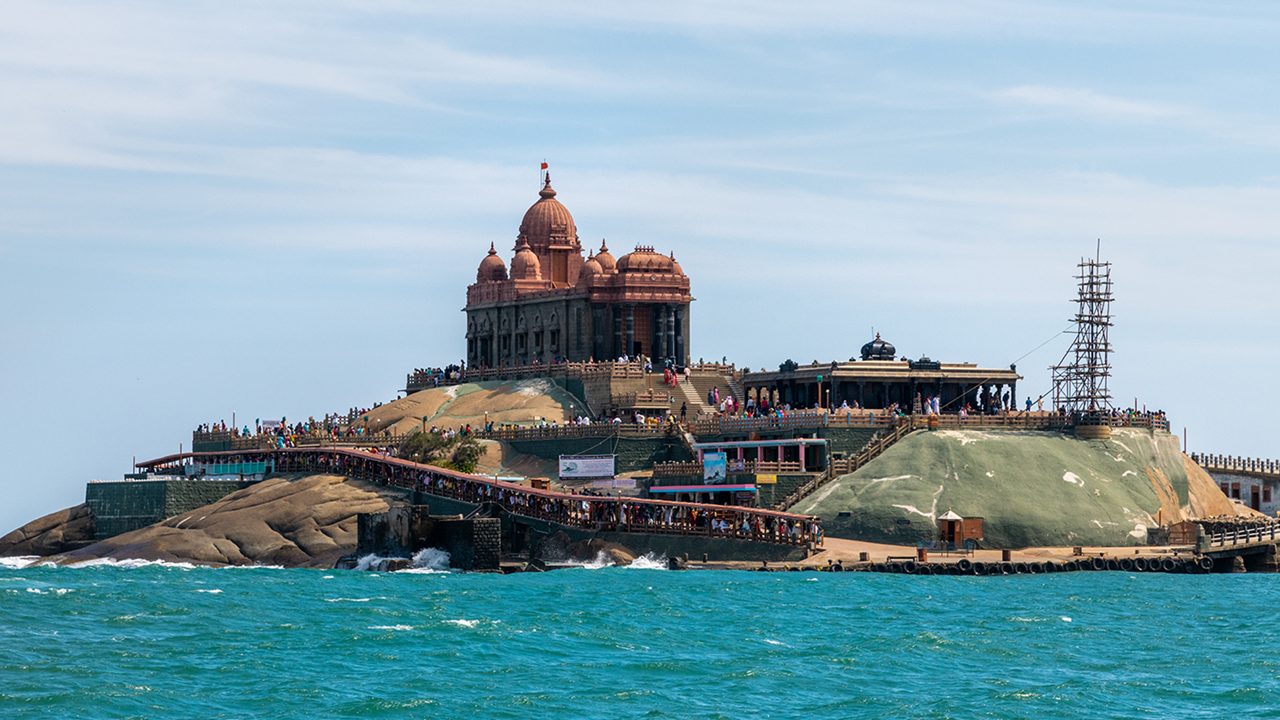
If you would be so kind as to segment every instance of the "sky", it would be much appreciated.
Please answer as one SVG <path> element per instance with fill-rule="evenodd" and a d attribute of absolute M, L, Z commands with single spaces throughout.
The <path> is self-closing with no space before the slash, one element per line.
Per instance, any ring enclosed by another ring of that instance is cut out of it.
<path fill-rule="evenodd" d="M 606 238 L 616 255 L 641 243 L 674 253 L 693 282 L 691 354 L 755 368 L 852 357 L 876 329 L 906 355 L 1020 369 L 1019 395 L 1047 392 L 1049 368 L 1068 346 L 1076 263 L 1100 244 L 1116 278 L 1113 391 L 1119 403 L 1165 409 L 1193 450 L 1274 458 L 1278 311 L 1275 276 L 1280 264 L 1280 7 L 1270 3 L 1160 2 L 690 2 L 72 2 L 2 3 L 0 62 L 0 444 L 0 534 L 41 514 L 82 501 L 87 479 L 121 477 L 133 461 L 175 452 L 198 422 L 321 414 L 393 399 L 408 370 L 464 357 L 464 291 L 492 240 L 508 259 L 522 213 L 535 199 L 543 159 L 587 246 Z"/>

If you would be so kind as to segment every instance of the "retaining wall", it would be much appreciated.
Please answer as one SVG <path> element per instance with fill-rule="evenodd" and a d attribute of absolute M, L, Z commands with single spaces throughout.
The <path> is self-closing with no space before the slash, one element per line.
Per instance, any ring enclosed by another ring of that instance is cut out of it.
<path fill-rule="evenodd" d="M 150 525 L 172 516 L 187 512 L 216 501 L 235 491 L 251 485 L 251 481 L 229 480 L 147 480 L 91 483 L 86 486 L 86 501 L 95 517 L 95 540 L 101 540 Z"/>

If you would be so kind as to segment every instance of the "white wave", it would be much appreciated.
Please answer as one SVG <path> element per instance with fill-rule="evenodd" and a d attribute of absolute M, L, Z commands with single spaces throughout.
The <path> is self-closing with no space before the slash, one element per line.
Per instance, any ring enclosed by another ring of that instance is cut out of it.
<path fill-rule="evenodd" d="M 656 570 L 668 570 L 668 560 L 666 556 L 656 556 L 651 552 L 634 559 L 627 567 L 633 569 Z"/>
<path fill-rule="evenodd" d="M 148 560 L 132 558 L 125 559 L 105 558 L 96 558 L 71 564 L 66 566 L 75 569 L 80 569 L 98 567 L 114 567 L 128 569 L 134 569 L 154 566 L 187 570 L 193 570 L 197 567 L 194 563 L 182 562 L 171 562 L 159 560 Z"/>
<path fill-rule="evenodd" d="M 325 575 L 321 577 L 323 578 L 321 579 L 334 579 L 335 576 L 331 575 Z"/>
<path fill-rule="evenodd" d="M 369 602 L 374 598 L 329 598 L 324 601 L 332 603 L 346 602 L 357 603 L 364 603 Z"/>
<path fill-rule="evenodd" d="M 414 554 L 412 561 L 412 570 L 423 570 L 440 572 L 449 571 L 451 557 L 449 552 L 438 548 L 426 548 Z"/>
<path fill-rule="evenodd" d="M 786 647 L 791 647 L 783 642 L 775 639 L 765 638 L 763 642 L 770 645 Z"/>
<path fill-rule="evenodd" d="M 362 557 L 358 560 L 354 570 L 361 571 L 367 571 L 377 569 L 383 561 L 394 560 L 403 560 L 406 558 L 394 557 L 385 557 L 376 555 L 371 553 Z"/>
<path fill-rule="evenodd" d="M 464 619 L 452 619 L 443 621 L 447 624 L 452 624 L 460 627 L 464 627 L 469 629 L 474 628 L 479 624 L 480 620 Z"/>
<path fill-rule="evenodd" d="M 406 631 L 413 630 L 413 627 L 409 625 L 398 624 L 396 625 L 380 625 L 370 626 L 366 629 L 372 630 L 391 631 Z"/>
<path fill-rule="evenodd" d="M 29 593 L 43 595 L 49 594 L 61 596 L 74 592 L 74 589 L 64 588 L 40 588 L 28 587 L 24 589 Z"/>
<path fill-rule="evenodd" d="M 1063 622 L 1070 623 L 1072 622 L 1072 618 L 1068 616 L 1061 616 L 1060 619 Z"/>
<path fill-rule="evenodd" d="M 40 559 L 39 556 L 11 556 L 9 557 L 0 557 L 0 569 L 20 569 L 28 567 Z"/>
<path fill-rule="evenodd" d="M 220 589 L 198 589 L 194 592 L 214 595 L 216 594 L 220 594 L 224 591 Z"/>
<path fill-rule="evenodd" d="M 283 570 L 288 568 L 282 565 L 267 565 L 249 564 L 247 565 L 232 565 L 222 566 L 217 569 L 258 570 Z"/>

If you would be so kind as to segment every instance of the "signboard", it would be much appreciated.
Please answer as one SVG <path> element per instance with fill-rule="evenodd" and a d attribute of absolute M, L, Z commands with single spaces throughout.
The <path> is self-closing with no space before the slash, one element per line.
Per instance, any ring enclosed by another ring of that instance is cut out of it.
<path fill-rule="evenodd" d="M 777 474 L 757 474 L 755 481 L 757 485 L 777 485 Z"/>
<path fill-rule="evenodd" d="M 611 478 L 609 479 L 599 479 L 591 481 L 591 487 L 597 489 L 629 489 L 634 490 L 637 486 L 635 478 Z"/>
<path fill-rule="evenodd" d="M 703 454 L 703 474 L 704 482 L 711 483 L 724 483 L 727 477 L 727 455 L 723 452 L 708 452 Z"/>
<path fill-rule="evenodd" d="M 746 459 L 736 458 L 729 461 L 729 471 L 737 473 L 741 473 L 746 471 Z"/>
<path fill-rule="evenodd" d="M 615 455 L 560 455 L 559 460 L 559 478 L 612 478 L 615 474 Z"/>
<path fill-rule="evenodd" d="M 260 424 L 262 429 L 266 431 L 274 430 L 281 427 L 281 422 L 278 420 L 271 419 L 273 420 L 262 420 Z"/>

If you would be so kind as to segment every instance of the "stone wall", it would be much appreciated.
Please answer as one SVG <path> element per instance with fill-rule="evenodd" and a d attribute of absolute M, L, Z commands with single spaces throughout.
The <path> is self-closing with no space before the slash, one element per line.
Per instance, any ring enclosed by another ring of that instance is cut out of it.
<path fill-rule="evenodd" d="M 238 480 L 152 480 L 91 483 L 86 486 L 86 501 L 95 519 L 95 540 L 102 540 L 145 527 L 169 517 L 190 511 L 217 501 L 223 497 L 252 483 Z"/>

